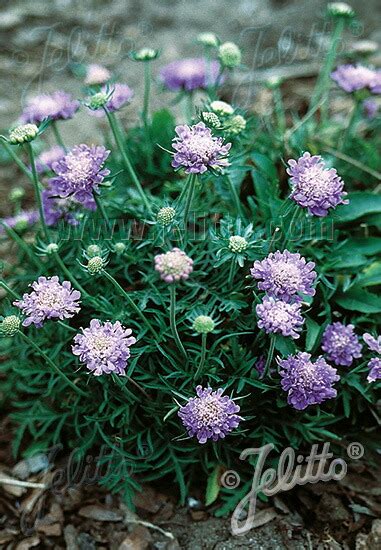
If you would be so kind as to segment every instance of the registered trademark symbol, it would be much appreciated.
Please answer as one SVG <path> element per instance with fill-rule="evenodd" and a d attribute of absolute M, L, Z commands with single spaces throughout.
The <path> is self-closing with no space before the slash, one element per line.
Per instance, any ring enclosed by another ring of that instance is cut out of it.
<path fill-rule="evenodd" d="M 348 457 L 351 459 L 356 460 L 361 459 L 364 454 L 364 448 L 362 444 L 358 442 L 353 442 L 348 445 L 347 450 Z"/>

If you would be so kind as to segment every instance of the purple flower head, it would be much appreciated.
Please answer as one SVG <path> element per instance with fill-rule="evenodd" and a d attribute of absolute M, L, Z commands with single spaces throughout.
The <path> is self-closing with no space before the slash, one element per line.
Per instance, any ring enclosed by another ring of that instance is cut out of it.
<path fill-rule="evenodd" d="M 266 333 L 270 334 L 274 334 L 278 333 L 284 336 L 290 336 L 295 339 L 301 336 L 297 333 L 301 331 L 304 320 L 301 314 L 301 304 L 297 302 L 292 304 L 266 296 L 265 296 L 262 302 L 256 306 L 256 312 L 259 319 L 258 323 L 258 327 L 265 330 Z"/>
<path fill-rule="evenodd" d="M 198 89 L 204 89 L 209 85 L 214 85 L 218 83 L 218 78 L 220 71 L 220 64 L 214 60 L 208 65 L 203 58 L 187 58 L 189 59 L 178 60 L 171 63 L 162 68 L 160 72 L 160 78 L 166 88 L 173 91 L 179 91 L 183 90 L 190 91 Z"/>
<path fill-rule="evenodd" d="M 311 355 L 304 352 L 298 352 L 297 354 L 278 361 L 281 368 L 280 373 L 282 379 L 281 384 L 282 389 L 288 392 L 288 403 L 298 410 L 302 410 L 306 408 L 310 405 L 319 404 L 328 399 L 336 397 L 337 391 L 333 387 L 334 382 L 338 381 L 340 378 L 337 374 L 337 370 L 328 364 L 323 357 L 319 357 L 314 363 L 311 360 Z"/>
<path fill-rule="evenodd" d="M 100 85 L 106 83 L 111 77 L 111 75 L 107 68 L 99 64 L 89 64 L 86 71 L 85 84 L 90 85 Z"/>
<path fill-rule="evenodd" d="M 81 362 L 85 363 L 87 368 L 96 376 L 114 373 L 123 376 L 127 365 L 127 361 L 130 356 L 130 346 L 136 343 L 136 339 L 132 335 L 132 330 L 124 328 L 118 320 L 114 323 L 108 322 L 103 323 L 97 319 L 92 319 L 88 328 L 82 329 L 82 334 L 77 334 L 74 338 L 74 344 L 71 349 L 74 355 L 79 356 Z"/>
<path fill-rule="evenodd" d="M 172 146 L 175 152 L 172 162 L 172 167 L 176 169 L 181 167 L 185 168 L 185 173 L 193 173 L 197 174 L 206 172 L 208 168 L 217 169 L 229 166 L 229 161 L 225 158 L 228 154 L 231 147 L 231 143 L 223 144 L 223 139 L 220 137 L 213 137 L 211 130 L 205 126 L 204 122 L 200 122 L 192 126 L 182 125 L 175 128 L 177 136 L 173 139 Z"/>
<path fill-rule="evenodd" d="M 73 225 L 78 225 L 79 221 L 78 218 L 83 205 L 80 203 L 72 196 L 65 198 L 57 197 L 53 190 L 50 187 L 42 191 L 42 199 L 45 221 L 48 226 L 55 226 L 60 220 L 64 220 Z M 96 209 L 96 204 L 94 199 L 89 197 L 88 201 L 86 201 L 86 208 L 95 211 Z"/>
<path fill-rule="evenodd" d="M 364 333 L 363 335 L 363 339 L 371 351 L 375 351 L 376 353 L 381 354 L 381 336 L 377 336 L 377 338 L 373 337 L 372 335 L 368 333 Z"/>
<path fill-rule="evenodd" d="M 65 150 L 61 147 L 56 145 L 41 153 L 36 159 L 36 169 L 38 173 L 43 173 L 51 170 L 54 163 L 62 159 L 65 155 Z"/>
<path fill-rule="evenodd" d="M 236 414 L 241 409 L 227 396 L 223 396 L 223 388 L 213 392 L 211 388 L 204 388 L 200 385 L 196 387 L 197 397 L 190 398 L 185 406 L 181 407 L 178 414 L 190 437 L 196 436 L 200 444 L 205 444 L 209 438 L 215 441 L 223 438 L 230 432 L 239 425 L 242 418 Z"/>
<path fill-rule="evenodd" d="M 375 72 L 365 66 L 359 65 L 346 64 L 340 66 L 331 74 L 331 78 L 345 91 L 349 93 L 360 90 L 365 88 L 369 88 L 374 80 Z"/>
<path fill-rule="evenodd" d="M 52 167 L 57 176 L 50 179 L 49 181 L 52 192 L 62 198 L 72 197 L 86 208 L 93 209 L 94 200 L 93 193 L 98 191 L 98 186 L 111 171 L 102 167 L 110 152 L 102 146 L 88 145 L 82 144 L 76 146 L 60 160 L 54 163 Z"/>
<path fill-rule="evenodd" d="M 372 93 L 377 94 L 381 94 L 381 71 L 379 70 L 377 71 L 375 71 L 374 74 L 370 87 Z"/>
<path fill-rule="evenodd" d="M 362 346 L 359 341 L 358 337 L 354 332 L 354 326 L 350 324 L 346 326 L 338 321 L 332 324 L 327 326 L 323 334 L 322 341 L 322 349 L 326 353 L 329 360 L 334 362 L 337 365 L 350 366 L 355 358 L 360 358 Z"/>
<path fill-rule="evenodd" d="M 369 99 L 364 100 L 362 105 L 366 116 L 369 120 L 375 117 L 378 111 L 378 102 L 371 98 L 367 98 Z"/>
<path fill-rule="evenodd" d="M 0 221 L 8 226 L 17 231 L 23 231 L 27 229 L 39 220 L 39 214 L 37 210 L 31 210 L 29 211 L 20 211 L 17 215 L 9 217 L 4 218 Z M 0 233 L 4 233 L 4 229 L 2 225 L 0 225 Z"/>
<path fill-rule="evenodd" d="M 268 255 L 268 257 L 261 261 L 255 261 L 251 273 L 252 277 L 259 280 L 258 288 L 267 292 L 269 296 L 280 299 L 287 302 L 297 301 L 301 301 L 299 294 L 312 296 L 316 293 L 313 287 L 316 277 L 316 272 L 313 270 L 315 266 L 314 262 L 308 262 L 298 253 L 292 253 L 285 249 L 283 252 L 277 251 Z"/>
<path fill-rule="evenodd" d="M 168 283 L 176 282 L 183 279 L 187 279 L 193 270 L 193 260 L 189 257 L 183 251 L 176 247 L 169 251 L 163 254 L 156 255 L 154 259 L 155 266 L 155 270 L 159 272 L 163 280 Z"/>
<path fill-rule="evenodd" d="M 21 116 L 22 123 L 39 123 L 48 118 L 53 120 L 68 119 L 72 118 L 78 109 L 80 105 L 79 101 L 73 99 L 71 95 L 62 91 L 57 91 L 50 94 L 42 94 L 29 99 Z"/>
<path fill-rule="evenodd" d="M 328 169 L 320 155 L 311 156 L 310 152 L 306 152 L 297 160 L 291 159 L 288 161 L 289 167 L 286 171 L 291 177 L 290 179 L 292 190 L 290 197 L 293 200 L 300 206 L 308 209 L 309 214 L 323 217 L 327 215 L 330 208 L 334 208 L 340 204 L 348 204 L 349 201 L 344 199 L 347 194 L 343 189 L 344 183 L 334 168 Z"/>
<path fill-rule="evenodd" d="M 381 358 L 376 357 L 378 358 L 372 358 L 368 363 L 368 367 L 370 371 L 367 378 L 368 382 L 373 382 L 377 380 L 381 379 Z"/>
<path fill-rule="evenodd" d="M 72 289 L 70 282 L 64 281 L 61 285 L 58 276 L 49 277 L 47 278 L 42 276 L 30 285 L 33 290 L 30 294 L 24 294 L 22 300 L 18 300 L 12 303 L 16 306 L 28 317 L 22 322 L 23 326 L 28 326 L 33 323 L 36 327 L 41 327 L 44 321 L 50 319 L 57 319 L 61 320 L 70 318 L 80 311 L 79 302 L 81 295 L 79 291 Z"/>
<path fill-rule="evenodd" d="M 254 366 L 259 375 L 260 378 L 263 378 L 264 374 L 265 374 L 266 358 L 264 355 L 261 355 L 257 360 Z"/>
<path fill-rule="evenodd" d="M 105 106 L 109 112 L 114 112 L 120 109 L 129 103 L 132 99 L 134 95 L 133 90 L 126 84 L 119 83 L 115 83 L 111 85 L 103 86 L 101 91 L 107 94 L 111 94 Z M 105 112 L 103 108 L 99 109 L 90 111 L 92 115 L 99 117 L 105 116 Z"/>

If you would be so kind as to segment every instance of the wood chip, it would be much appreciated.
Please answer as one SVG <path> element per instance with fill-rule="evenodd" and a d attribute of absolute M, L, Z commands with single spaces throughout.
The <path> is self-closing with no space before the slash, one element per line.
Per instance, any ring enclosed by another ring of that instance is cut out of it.
<path fill-rule="evenodd" d="M 83 507 L 79 510 L 79 515 L 86 518 L 91 519 L 98 521 L 113 522 L 117 522 L 122 520 L 124 516 L 122 512 L 118 510 L 112 510 L 105 507 L 94 505 L 91 505 Z"/>

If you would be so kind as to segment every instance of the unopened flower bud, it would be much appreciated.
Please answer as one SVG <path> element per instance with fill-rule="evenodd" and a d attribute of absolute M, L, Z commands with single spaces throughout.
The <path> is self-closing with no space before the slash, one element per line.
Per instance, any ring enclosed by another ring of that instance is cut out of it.
<path fill-rule="evenodd" d="M 46 252 L 48 255 L 53 254 L 59 251 L 59 246 L 55 243 L 49 243 L 46 248 Z"/>
<path fill-rule="evenodd" d="M 217 36 L 213 33 L 206 32 L 204 33 L 200 33 L 197 38 L 197 42 L 205 46 L 212 47 L 218 47 L 218 40 Z"/>
<path fill-rule="evenodd" d="M 9 200 L 13 202 L 16 202 L 22 199 L 25 195 L 25 191 L 23 188 L 19 187 L 16 187 L 12 189 L 9 194 Z"/>
<path fill-rule="evenodd" d="M 240 253 L 247 249 L 248 245 L 248 243 L 245 238 L 241 237 L 242 236 L 234 235 L 236 236 L 231 236 L 229 239 L 229 248 L 232 252 L 236 253 Z"/>
<path fill-rule="evenodd" d="M 158 223 L 163 226 L 166 226 L 170 224 L 174 219 L 176 214 L 176 210 L 174 208 L 170 207 L 164 207 L 159 210 L 159 211 L 156 218 Z"/>
<path fill-rule="evenodd" d="M 212 110 L 213 111 L 218 115 L 222 116 L 226 116 L 230 115 L 234 113 L 234 108 L 229 104 L 223 101 L 218 100 L 211 102 L 210 106 Z"/>
<path fill-rule="evenodd" d="M 94 244 L 90 245 L 89 245 L 86 250 L 86 255 L 90 258 L 94 257 L 95 256 L 99 256 L 101 253 L 101 249 L 98 245 Z"/>
<path fill-rule="evenodd" d="M 97 256 L 90 258 L 87 265 L 87 269 L 90 274 L 93 275 L 101 273 L 104 267 L 105 263 L 102 257 L 98 256 Z"/>
<path fill-rule="evenodd" d="M 150 61 L 157 58 L 159 54 L 159 50 L 151 48 L 146 47 L 132 53 L 131 56 L 135 61 Z"/>
<path fill-rule="evenodd" d="M 125 251 L 126 247 L 125 243 L 121 242 L 116 242 L 114 246 L 114 250 L 117 254 L 121 254 Z"/>
<path fill-rule="evenodd" d="M 220 61 L 223 66 L 229 68 L 233 68 L 241 64 L 241 52 L 238 46 L 232 42 L 227 42 L 222 44 L 219 48 L 218 52 Z"/>
<path fill-rule="evenodd" d="M 90 97 L 87 101 L 86 106 L 92 110 L 97 110 L 105 106 L 109 100 L 111 95 L 105 92 L 98 92 Z"/>
<path fill-rule="evenodd" d="M 246 121 L 243 116 L 239 115 L 236 115 L 230 119 L 226 128 L 229 134 L 233 135 L 237 135 L 244 131 L 246 127 Z"/>
<path fill-rule="evenodd" d="M 215 323 L 214 320 L 209 316 L 201 315 L 197 317 L 194 320 L 192 328 L 198 333 L 203 334 L 201 333 L 206 334 L 213 331 L 215 327 Z"/>
<path fill-rule="evenodd" d="M 36 137 L 38 133 L 38 127 L 34 124 L 26 124 L 17 127 L 10 131 L 9 136 L 9 142 L 12 144 L 21 144 L 32 141 Z"/>
<path fill-rule="evenodd" d="M 221 127 L 221 122 L 217 115 L 215 113 L 211 112 L 203 112 L 202 115 L 202 119 L 205 123 L 205 124 L 211 128 L 216 128 L 216 129 Z"/>
<path fill-rule="evenodd" d="M 19 330 L 21 322 L 19 318 L 15 315 L 12 315 L 5 317 L 1 323 L 0 324 L 0 331 L 3 335 L 8 336 L 14 336 Z"/>
<path fill-rule="evenodd" d="M 354 17 L 355 13 L 355 12 L 351 6 L 343 2 L 332 2 L 327 5 L 327 11 L 328 15 L 336 17 L 345 17 L 350 18 Z"/>

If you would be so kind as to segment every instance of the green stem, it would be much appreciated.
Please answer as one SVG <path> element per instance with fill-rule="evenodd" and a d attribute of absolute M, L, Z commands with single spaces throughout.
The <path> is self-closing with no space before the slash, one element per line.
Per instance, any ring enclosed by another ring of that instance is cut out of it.
<path fill-rule="evenodd" d="M 186 231 L 189 213 L 194 193 L 195 183 L 196 183 L 197 175 L 195 174 L 190 174 L 189 183 L 188 181 L 187 189 L 187 193 L 185 205 L 184 210 L 183 222 L 184 224 L 184 231 Z"/>
<path fill-rule="evenodd" d="M 235 261 L 233 260 L 231 260 L 229 271 L 228 282 L 228 286 L 231 287 L 233 282 L 235 269 Z"/>
<path fill-rule="evenodd" d="M 196 381 L 202 375 L 206 357 L 206 347 L 207 335 L 206 333 L 202 333 L 202 340 L 201 347 L 202 345 L 200 363 L 199 363 L 194 379 Z"/>
<path fill-rule="evenodd" d="M 39 270 L 43 270 L 44 266 L 35 255 L 32 250 L 31 246 L 25 243 L 25 241 L 18 235 L 16 231 L 4 222 L 0 220 L 0 224 L 4 229 L 7 234 L 23 251 Z"/>
<path fill-rule="evenodd" d="M 0 286 L 15 299 L 18 300 L 20 300 L 20 296 L 12 289 L 2 280 L 0 280 Z"/>
<path fill-rule="evenodd" d="M 339 148 L 340 150 L 344 150 L 346 145 L 348 141 L 351 137 L 356 123 L 358 118 L 358 115 L 361 107 L 361 103 L 362 102 L 357 99 L 356 98 L 355 103 L 348 124 L 342 137 L 341 143 Z"/>
<path fill-rule="evenodd" d="M 127 301 L 131 307 L 135 312 L 142 320 L 153 335 L 158 342 L 160 337 L 151 324 L 142 312 L 138 307 L 133 301 L 128 294 L 115 279 L 114 277 L 105 270 L 103 270 L 102 273 L 114 286 Z"/>
<path fill-rule="evenodd" d="M 58 252 L 54 252 L 53 255 L 58 265 L 69 280 L 77 290 L 79 290 L 84 297 L 91 298 L 91 297 L 72 274 L 69 270 L 65 265 L 60 256 Z"/>
<path fill-rule="evenodd" d="M 267 374 L 273 358 L 275 346 L 275 335 L 272 335 L 270 338 L 270 345 L 265 366 L 265 374 Z"/>
<path fill-rule="evenodd" d="M 52 128 L 57 144 L 64 149 L 65 152 L 67 152 L 67 148 L 64 143 L 60 133 L 58 129 L 57 123 L 56 121 L 52 121 Z"/>
<path fill-rule="evenodd" d="M 179 336 L 177 329 L 176 322 L 176 288 L 175 283 L 171 283 L 170 286 L 170 325 L 173 337 L 176 343 L 178 348 L 184 356 L 187 359 L 187 354 Z"/>
<path fill-rule="evenodd" d="M 185 93 L 185 117 L 188 123 L 192 123 L 193 113 L 193 95 L 191 91 Z"/>
<path fill-rule="evenodd" d="M 105 109 L 105 112 L 109 122 L 111 130 L 118 148 L 123 160 L 125 167 L 131 178 L 143 202 L 145 207 L 150 215 L 153 216 L 152 210 L 144 191 L 133 167 L 127 155 L 124 147 L 123 140 L 116 121 L 114 113 L 111 113 Z"/>
<path fill-rule="evenodd" d="M 275 87 L 273 90 L 273 98 L 277 121 L 280 134 L 283 136 L 286 129 L 286 120 L 284 106 L 281 91 L 279 87 Z"/>
<path fill-rule="evenodd" d="M 32 173 L 18 157 L 11 146 L 4 140 L 2 138 L 1 142 L 7 152 L 12 159 L 22 172 L 34 183 L 33 177 Z"/>
<path fill-rule="evenodd" d="M 151 61 L 144 61 L 144 93 L 143 108 L 142 115 L 143 123 L 147 131 L 148 126 L 149 108 L 150 95 L 151 83 Z"/>
<path fill-rule="evenodd" d="M 39 181 L 35 164 L 34 154 L 33 149 L 31 143 L 28 143 L 27 146 L 28 151 L 31 165 L 33 181 L 35 191 L 35 195 L 38 206 L 39 213 L 45 239 L 49 242 L 49 236 L 48 231 L 45 220 L 43 207 L 41 193 L 41 185 Z"/>
<path fill-rule="evenodd" d="M 322 140 L 318 139 L 318 141 L 323 145 L 323 150 L 341 160 L 345 162 L 354 166 L 360 170 L 370 175 L 381 182 L 381 173 L 377 171 L 370 168 L 359 161 L 340 152 L 336 150 L 328 145 Z"/>
<path fill-rule="evenodd" d="M 228 176 L 226 177 L 231 193 L 237 212 L 238 215 L 242 218 L 243 218 L 243 214 L 239 195 L 235 186 L 231 180 L 232 179 Z"/>
<path fill-rule="evenodd" d="M 30 345 L 51 367 L 69 386 L 82 396 L 87 397 L 87 393 L 86 393 L 79 388 L 72 382 L 68 378 L 39 346 L 28 336 L 24 332 L 19 331 L 19 333 L 26 343 Z"/>
<path fill-rule="evenodd" d="M 94 192 L 93 195 L 96 205 L 100 212 L 102 217 L 106 224 L 107 229 L 110 230 L 111 226 L 111 224 L 103 203 L 101 198 L 98 194 Z"/>

